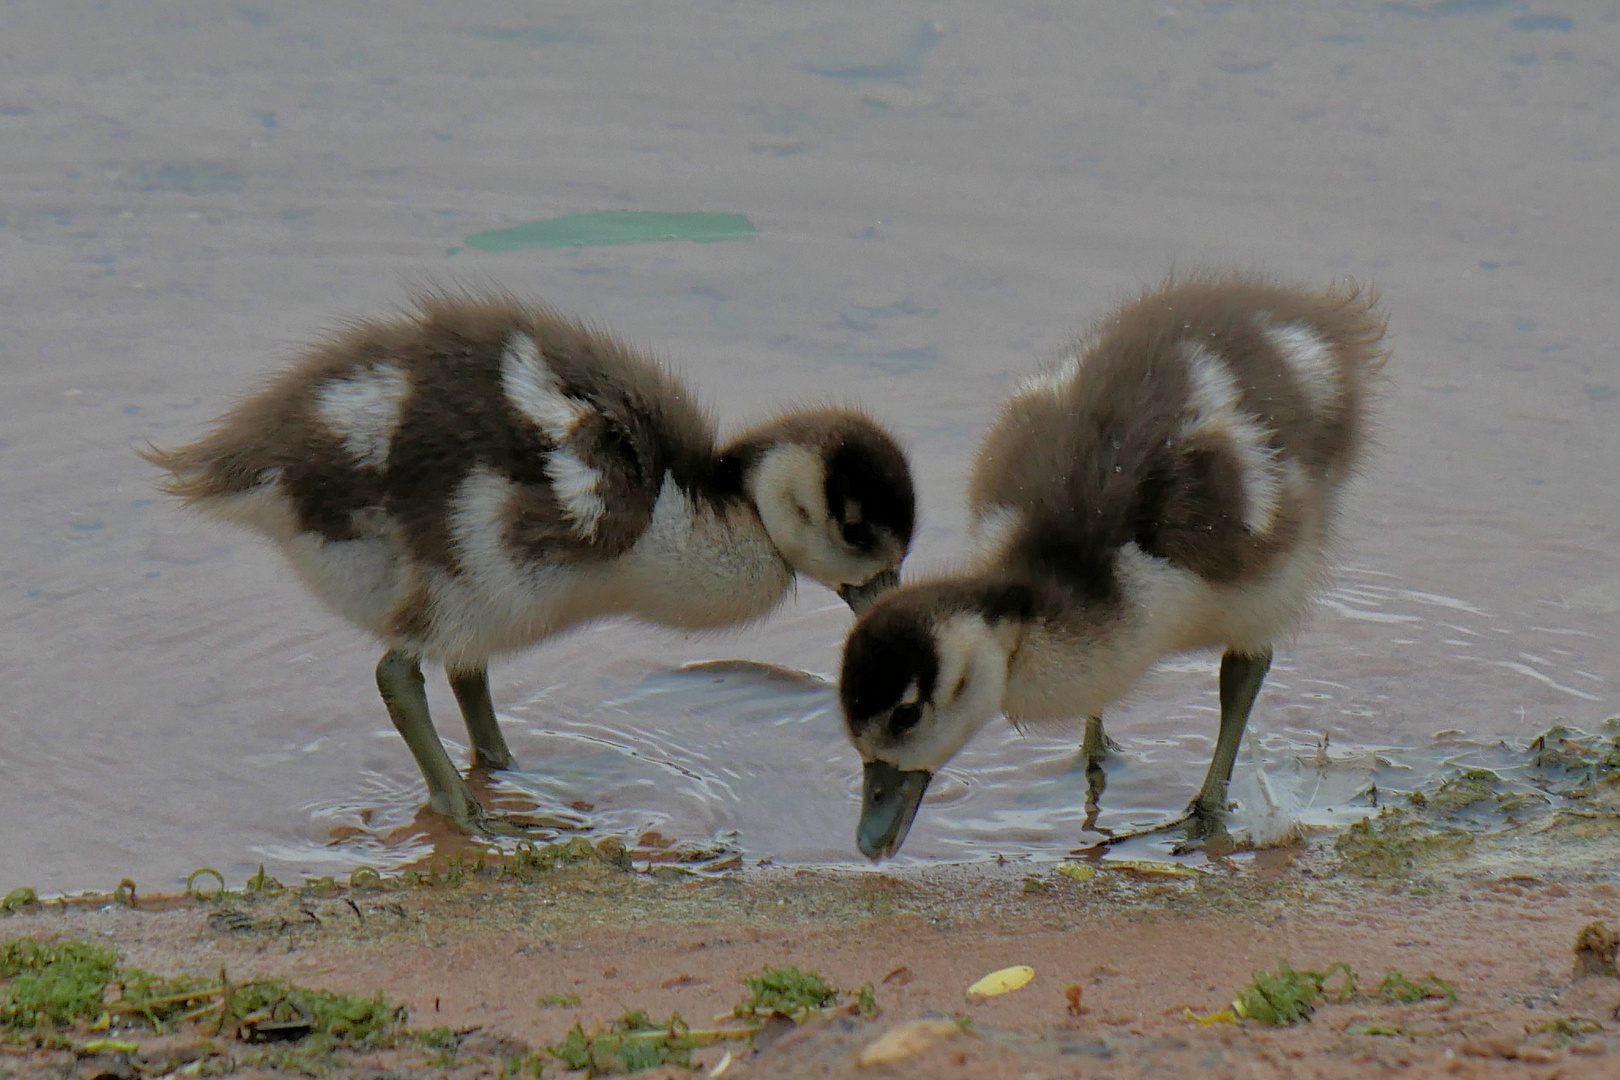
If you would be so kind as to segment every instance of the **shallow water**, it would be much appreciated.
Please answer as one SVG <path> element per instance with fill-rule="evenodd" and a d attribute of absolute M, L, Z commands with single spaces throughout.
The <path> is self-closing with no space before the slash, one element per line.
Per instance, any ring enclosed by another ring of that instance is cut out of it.
<path fill-rule="evenodd" d="M 1211 5 L 1204 8 L 935 5 L 928 10 L 824 4 L 526 6 L 395 4 L 386 22 L 316 3 L 261 3 L 199 14 L 195 5 L 62 3 L 7 16 L 11 60 L 0 80 L 0 283 L 9 331 L 0 341 L 0 887 L 107 888 L 127 874 L 156 889 L 212 864 L 235 883 L 260 863 L 283 877 L 419 858 L 435 840 L 416 773 L 371 685 L 375 649 L 304 596 L 261 543 L 163 503 L 136 448 L 188 439 L 259 374 L 341 319 L 396 308 L 409 284 L 494 283 L 602 318 L 672 359 L 732 425 L 790 399 L 852 398 L 897 425 L 915 454 L 924 518 L 914 564 L 939 566 L 963 545 L 961 487 L 976 437 L 1005 388 L 1135 284 L 1197 262 L 1257 265 L 1314 282 L 1345 273 L 1376 280 L 1390 304 L 1394 353 L 1374 452 L 1347 505 L 1343 569 L 1315 618 L 1279 657 L 1255 718 L 1272 793 L 1310 820 L 1337 820 L 1367 787 L 1413 787 L 1447 768 L 1459 738 L 1520 743 L 1558 719 L 1589 728 L 1619 710 L 1620 564 L 1614 462 L 1620 459 L 1620 365 L 1613 312 L 1620 132 L 1612 69 L 1620 22 L 1602 15 L 1539 23 L 1508 5 Z M 826 685 L 747 666 L 682 672 L 684 662 L 729 658 L 831 674 L 849 615 L 825 590 L 808 587 L 759 627 L 702 638 L 616 623 L 591 628 L 496 666 L 493 686 L 521 766 L 490 793 L 501 805 L 584 803 L 593 826 L 625 836 L 781 861 L 852 862 L 857 770 Z M 995 723 L 944 774 L 904 849 L 910 859 L 1062 854 L 1087 840 L 1075 730 L 1014 731 Z M 1195 790 L 1214 735 L 1214 656 L 1170 663 L 1107 721 L 1118 743 L 1098 826 L 1128 828 L 1178 809 Z M 617 210 L 747 215 L 753 239 L 498 252 L 467 250 L 465 238 L 545 219 Z M 461 736 L 443 680 L 429 680 L 445 736 Z"/>

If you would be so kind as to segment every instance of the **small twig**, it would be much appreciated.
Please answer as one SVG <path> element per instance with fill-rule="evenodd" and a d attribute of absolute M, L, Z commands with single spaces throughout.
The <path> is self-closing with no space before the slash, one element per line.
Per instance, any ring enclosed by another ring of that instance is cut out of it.
<path fill-rule="evenodd" d="M 235 991 L 229 982 L 225 967 L 222 965 L 220 971 L 221 989 L 220 1016 L 214 1031 L 216 1037 L 221 1035 L 231 1015 L 231 1010 Z"/>
<path fill-rule="evenodd" d="M 222 1002 L 218 1001 L 213 1001 L 188 1012 L 176 1018 L 173 1022 L 176 1027 L 193 1020 L 198 1019 L 217 1009 L 221 1008 Z"/>

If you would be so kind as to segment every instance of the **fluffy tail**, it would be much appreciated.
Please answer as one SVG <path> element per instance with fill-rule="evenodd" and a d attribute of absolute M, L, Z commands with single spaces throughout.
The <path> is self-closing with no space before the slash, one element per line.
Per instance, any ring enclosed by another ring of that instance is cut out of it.
<path fill-rule="evenodd" d="M 252 490 L 273 480 L 274 462 L 252 460 L 257 457 L 252 446 L 234 445 L 219 430 L 195 442 L 171 449 L 164 449 L 151 445 L 140 451 L 142 457 L 165 471 L 167 475 L 158 484 L 159 490 L 182 499 L 187 505 L 203 504 Z"/>

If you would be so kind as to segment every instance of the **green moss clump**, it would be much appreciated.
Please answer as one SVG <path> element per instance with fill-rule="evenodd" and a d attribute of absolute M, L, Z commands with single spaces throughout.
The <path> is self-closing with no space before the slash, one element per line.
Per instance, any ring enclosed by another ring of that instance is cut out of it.
<path fill-rule="evenodd" d="M 1434 809 L 1444 813 L 1453 813 L 1496 799 L 1501 781 L 1496 773 L 1487 769 L 1471 769 L 1441 784 L 1429 799 L 1429 805 Z"/>
<path fill-rule="evenodd" d="M 256 981 L 233 987 L 222 972 L 217 978 L 158 976 L 140 969 L 121 967 L 115 952 L 83 941 L 45 942 L 29 937 L 0 942 L 0 1029 L 30 1032 L 33 1039 L 59 1039 L 61 1028 L 93 1020 L 99 1027 L 143 1027 L 162 1033 L 191 1020 L 215 1025 L 215 1031 L 229 1027 L 243 1041 L 296 1043 L 258 1056 L 263 1063 L 311 1067 L 338 1048 L 385 1048 L 405 1033 L 406 1012 L 379 994 L 371 998 L 303 988 L 276 981 Z"/>
<path fill-rule="evenodd" d="M 36 890 L 27 886 L 14 889 L 5 895 L 0 902 L 0 912 L 9 914 L 28 906 L 36 906 L 40 903 Z"/>
<path fill-rule="evenodd" d="M 1411 1004 L 1428 999 L 1444 998 L 1448 1003 L 1456 1003 L 1459 995 L 1455 986 L 1431 973 L 1416 981 L 1411 980 L 1399 972 L 1392 970 L 1385 975 L 1375 995 L 1384 1002 L 1394 1004 Z"/>
<path fill-rule="evenodd" d="M 1283 960 L 1275 974 L 1256 972 L 1251 983 L 1241 991 L 1231 1008 L 1239 1016 L 1272 1026 L 1288 1026 L 1308 1019 L 1319 1002 L 1326 1000 L 1341 1002 L 1354 999 L 1357 990 L 1355 973 L 1342 961 L 1324 971 L 1296 970 Z M 1337 975 L 1341 980 L 1336 988 L 1329 988 L 1328 984 Z"/>
<path fill-rule="evenodd" d="M 343 1044 L 373 1048 L 389 1045 L 406 1018 L 406 1010 L 389 1002 L 381 993 L 371 997 L 310 989 L 274 981 L 258 981 L 231 990 L 230 1012 L 248 1039 L 301 1038 L 307 1035 L 323 1035 Z"/>
<path fill-rule="evenodd" d="M 46 943 L 30 938 L 19 938 L 0 944 L 0 979 L 8 980 L 0 988 L 0 1026 L 18 1029 L 58 1026 L 96 1017 L 104 1010 L 103 997 L 117 970 L 117 953 L 83 942 Z"/>
<path fill-rule="evenodd" d="M 1613 778 L 1620 769 L 1620 735 L 1611 734 L 1620 726 L 1620 717 L 1603 722 L 1603 733 L 1589 734 L 1578 729 L 1557 725 L 1540 734 L 1527 745 L 1531 766 L 1542 774 L 1541 781 L 1547 789 L 1568 797 L 1583 798 L 1591 794 L 1594 784 Z"/>
<path fill-rule="evenodd" d="M 817 973 L 804 971 L 795 966 L 780 968 L 767 967 L 759 974 L 745 977 L 743 981 L 751 994 L 750 999 L 734 1007 L 734 1016 L 743 1017 L 777 1014 L 796 1018 L 833 1005 L 839 993 Z"/>
<path fill-rule="evenodd" d="M 536 1001 L 540 1008 L 569 1008 L 578 1007 L 582 1002 L 581 996 L 576 993 L 565 993 L 563 994 L 550 994 L 542 996 Z"/>
<path fill-rule="evenodd" d="M 1534 1033 L 1551 1035 L 1558 1045 L 1567 1045 L 1585 1041 L 1587 1036 L 1600 1033 L 1604 1030 L 1600 1022 L 1587 1017 L 1571 1016 L 1562 1017 L 1542 1023 L 1534 1029 Z"/>
<path fill-rule="evenodd" d="M 1340 961 L 1323 971 L 1295 970 L 1285 961 L 1280 963 L 1276 973 L 1256 972 L 1253 981 L 1243 989 L 1232 1005 L 1232 1012 L 1241 1017 L 1274 1026 L 1288 1026 L 1309 1019 L 1318 1004 L 1328 1002 L 1339 1004 L 1368 999 L 1387 1004 L 1411 1004 L 1428 999 L 1445 999 L 1448 1004 L 1456 1003 L 1459 996 L 1456 986 L 1430 973 L 1415 981 L 1394 970 L 1387 972 L 1376 991 L 1365 995 L 1359 989 L 1357 976 L 1347 963 Z M 1361 1030 L 1351 1029 L 1351 1033 L 1392 1034 L 1396 1031 L 1363 1026 Z"/>
<path fill-rule="evenodd" d="M 597 862 L 618 870 L 629 871 L 632 867 L 631 854 L 622 841 L 612 837 L 603 838 L 594 846 L 583 837 L 573 837 L 565 841 L 543 845 L 524 841 L 500 864 L 499 877 L 528 881 L 559 866 L 588 862 Z M 450 876 L 453 884 L 461 879 L 454 874 L 459 865 L 453 863 Z M 482 871 L 484 865 L 481 861 L 475 870 L 469 866 L 463 875 Z"/>
<path fill-rule="evenodd" d="M 677 1013 L 661 1024 L 653 1023 L 645 1012 L 635 1011 L 625 1015 L 604 1030 L 589 1035 L 576 1023 L 563 1040 L 547 1047 L 548 1052 L 570 1069 L 584 1071 L 587 1077 L 634 1073 L 664 1065 L 692 1068 L 691 1052 L 698 1044 L 688 1037 L 689 1028 Z"/>

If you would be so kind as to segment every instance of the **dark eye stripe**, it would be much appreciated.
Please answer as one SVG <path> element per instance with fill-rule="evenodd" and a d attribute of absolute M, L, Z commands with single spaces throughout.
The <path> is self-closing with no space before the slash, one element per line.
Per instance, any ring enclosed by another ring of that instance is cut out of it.
<path fill-rule="evenodd" d="M 889 726 L 891 736 L 898 738 L 916 726 L 921 718 L 921 705 L 917 703 L 897 705 L 891 715 Z"/>

